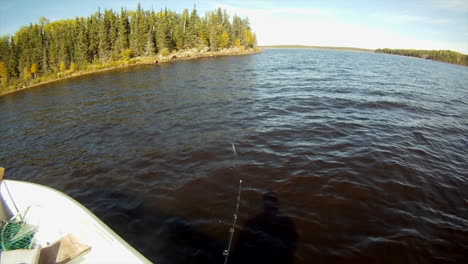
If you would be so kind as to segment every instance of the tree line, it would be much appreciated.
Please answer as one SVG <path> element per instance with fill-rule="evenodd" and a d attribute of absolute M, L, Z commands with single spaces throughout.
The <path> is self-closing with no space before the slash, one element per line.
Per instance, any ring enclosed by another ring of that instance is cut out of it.
<path fill-rule="evenodd" d="M 448 50 L 426 50 L 404 49 L 391 49 L 386 48 L 382 49 L 378 49 L 374 52 L 381 53 L 392 54 L 406 56 L 415 57 L 434 60 L 444 62 L 468 66 L 468 56 L 460 53 Z"/>
<path fill-rule="evenodd" d="M 243 19 L 236 15 L 231 18 L 225 11 L 219 8 L 200 17 L 195 7 L 190 11 L 186 9 L 179 13 L 164 9 L 157 12 L 145 10 L 138 4 L 136 11 L 131 11 L 121 8 L 120 13 L 110 10 L 98 11 L 90 16 L 51 22 L 45 18 L 40 18 L 38 23 L 22 27 L 12 36 L 4 36 L 0 38 L 0 85 L 6 86 L 11 82 L 20 82 L 34 79 L 39 75 L 52 75 L 67 71 L 73 71 L 84 69 L 90 65 L 121 60 L 127 61 L 133 57 L 145 57 L 160 54 L 165 56 L 175 50 L 182 50 L 195 48 L 199 50 L 206 49 L 214 51 L 227 47 L 251 48 L 256 45 L 256 37 L 251 28 L 247 18 Z"/>

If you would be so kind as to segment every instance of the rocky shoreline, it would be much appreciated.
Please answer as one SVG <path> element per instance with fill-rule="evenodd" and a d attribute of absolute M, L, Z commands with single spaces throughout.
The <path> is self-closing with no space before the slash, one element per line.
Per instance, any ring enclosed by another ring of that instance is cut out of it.
<path fill-rule="evenodd" d="M 173 52 L 165 56 L 159 54 L 155 56 L 147 57 L 139 57 L 133 58 L 128 62 L 122 62 L 117 65 L 112 65 L 99 69 L 93 69 L 82 71 L 78 71 L 55 79 L 33 84 L 28 85 L 2 93 L 1 92 L 0 96 L 35 87 L 67 79 L 114 70 L 119 69 L 140 65 L 166 63 L 176 61 L 189 60 L 203 58 L 225 56 L 232 56 L 256 54 L 262 52 L 262 50 L 257 48 L 241 49 L 243 48 L 234 48 L 222 49 L 218 51 L 211 51 L 207 48 L 199 50 L 195 48 L 194 49 L 184 50 Z"/>

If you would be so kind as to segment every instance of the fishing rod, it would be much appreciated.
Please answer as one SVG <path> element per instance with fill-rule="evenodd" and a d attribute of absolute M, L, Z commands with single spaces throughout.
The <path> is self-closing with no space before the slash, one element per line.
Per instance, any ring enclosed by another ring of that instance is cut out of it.
<path fill-rule="evenodd" d="M 223 254 L 225 257 L 224 264 L 227 264 L 230 253 L 231 248 L 237 220 L 240 201 L 241 196 L 242 184 L 242 179 L 240 179 L 239 182 L 237 201 L 235 212 L 233 215 L 233 221 L 231 226 L 229 230 L 230 234 L 229 235 L 229 240 L 227 249 L 224 250 Z M 238 157 L 236 149 L 234 143 L 232 143 L 232 148 L 234 155 L 236 159 L 236 162 L 235 166 L 237 171 L 239 172 L 238 163 L 239 165 L 238 158 Z M 241 176 L 240 172 L 239 175 Z"/>

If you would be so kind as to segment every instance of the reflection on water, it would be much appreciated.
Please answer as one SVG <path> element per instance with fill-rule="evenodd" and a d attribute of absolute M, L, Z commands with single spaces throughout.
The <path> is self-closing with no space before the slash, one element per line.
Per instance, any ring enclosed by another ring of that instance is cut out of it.
<path fill-rule="evenodd" d="M 468 68 L 444 63 L 372 53 L 310 50 L 268 50 L 258 55 L 205 59 L 131 68 L 66 80 L 0 97 L 0 165 L 8 169 L 8 178 L 34 181 L 62 190 L 87 206 L 147 257 L 157 263 L 222 263 L 230 229 L 219 222 L 230 222 L 239 178 L 244 180 L 238 223 L 242 228 L 236 234 L 230 263 L 266 262 L 271 263 L 400 263 L 465 262 L 468 250 L 467 163 Z M 236 143 L 239 156 L 238 170 L 234 170 L 231 142 Z"/>

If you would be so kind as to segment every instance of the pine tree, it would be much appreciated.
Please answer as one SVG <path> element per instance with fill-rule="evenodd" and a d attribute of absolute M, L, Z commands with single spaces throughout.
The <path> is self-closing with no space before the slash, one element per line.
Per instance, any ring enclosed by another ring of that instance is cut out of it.
<path fill-rule="evenodd" d="M 106 61 L 110 59 L 112 43 L 111 40 L 112 17 L 113 12 L 109 10 L 105 10 L 104 14 L 99 21 L 99 57 L 102 61 Z"/>
<path fill-rule="evenodd" d="M 145 15 L 142 9 L 140 4 L 138 4 L 137 10 L 132 16 L 130 30 L 131 28 L 130 35 L 130 47 L 132 51 L 135 56 L 139 56 L 143 55 L 146 42 L 147 42 L 147 38 L 148 24 L 146 20 Z"/>
<path fill-rule="evenodd" d="M 176 25 L 175 29 L 174 30 L 174 40 L 176 49 L 180 50 L 184 48 L 184 30 L 186 21 L 183 20 L 185 19 L 180 19 Z"/>
<path fill-rule="evenodd" d="M 231 30 L 231 36 L 233 39 L 241 41 L 242 37 L 243 39 L 244 31 L 242 19 L 239 16 L 235 15 L 234 14 Z"/>
<path fill-rule="evenodd" d="M 41 64 L 42 72 L 45 73 L 49 71 L 49 37 L 47 33 L 46 35 L 46 31 L 45 27 L 48 23 L 48 20 L 45 20 L 45 17 L 44 20 L 39 20 L 43 22 L 41 23 L 42 29 L 41 28 L 42 33 L 42 41 L 43 45 L 42 52 L 42 62 Z"/>
<path fill-rule="evenodd" d="M 85 22 L 83 18 L 79 19 L 77 17 L 77 38 L 75 46 L 75 53 L 74 60 L 78 65 L 80 67 L 85 65 L 90 62 L 91 62 L 91 59 L 89 55 L 89 50 L 88 48 L 90 44 L 89 42 L 89 38 Z"/>
<path fill-rule="evenodd" d="M 223 32 L 222 17 L 222 12 L 220 8 L 215 12 L 209 13 L 208 18 L 208 35 L 209 39 L 210 49 L 215 51 L 218 50 L 220 37 Z"/>
<path fill-rule="evenodd" d="M 208 47 L 209 45 L 209 39 L 208 34 L 209 36 L 208 29 L 207 20 L 205 17 L 204 19 L 200 19 L 197 32 L 198 41 L 198 45 L 202 46 L 203 47 Z"/>
<path fill-rule="evenodd" d="M 146 43 L 144 55 L 147 56 L 152 56 L 156 54 L 156 50 L 155 46 L 154 35 L 152 31 L 149 31 L 147 35 L 147 43 Z"/>
<path fill-rule="evenodd" d="M 19 49 L 17 45 L 14 40 L 10 40 L 8 60 L 6 63 L 8 70 L 8 75 L 11 77 L 18 77 L 20 73 L 19 66 L 18 58 L 19 56 Z"/>
<path fill-rule="evenodd" d="M 156 37 L 157 47 L 159 51 L 163 50 L 164 49 L 169 48 L 170 44 L 169 31 L 168 20 L 166 19 L 168 16 L 167 10 L 159 12 L 156 16 L 157 18 L 156 27 Z"/>
<path fill-rule="evenodd" d="M 198 42 L 199 18 L 195 6 L 190 15 L 190 16 L 186 31 L 186 36 L 185 40 L 186 48 L 190 48 L 197 47 L 199 43 Z"/>
<path fill-rule="evenodd" d="M 114 53 L 119 54 L 125 50 L 129 48 L 129 42 L 130 24 L 126 10 L 125 11 L 122 7 L 120 14 L 118 22 L 118 33 L 117 40 L 114 46 Z"/>
<path fill-rule="evenodd" d="M 227 47 L 232 45 L 231 41 L 232 39 L 232 34 L 231 29 L 232 27 L 230 21 L 229 15 L 228 15 L 226 10 L 223 10 L 222 23 L 223 29 L 222 33 L 223 35 L 225 31 L 227 35 L 228 42 L 223 48 Z M 221 46 L 223 46 L 222 44 Z"/>
<path fill-rule="evenodd" d="M 23 27 L 11 37 L 0 37 L 0 76 L 3 87 L 12 79 L 23 79 L 26 83 L 32 78 L 51 71 L 58 72 L 72 72 L 90 63 L 117 59 L 122 58 L 127 61 L 133 56 L 153 56 L 158 52 L 166 56 L 175 49 L 208 48 L 214 50 L 231 46 L 242 47 L 254 47 L 256 43 L 256 35 L 252 32 L 247 19 L 242 19 L 235 15 L 231 20 L 226 12 L 219 8 L 201 18 L 194 7 L 190 13 L 187 8 L 180 14 L 165 9 L 158 12 L 153 11 L 144 11 L 139 4 L 135 12 L 128 12 L 122 8 L 118 14 L 111 10 L 99 11 L 87 17 L 52 22 L 41 16 L 38 23 Z M 466 55 L 445 51 L 389 50 L 389 52 L 441 60 L 453 63 L 463 63 L 468 64 L 468 59 Z"/>
<path fill-rule="evenodd" d="M 8 36 L 4 36 L 0 38 L 0 61 L 4 61 L 2 62 L 8 61 L 9 53 L 9 46 L 10 46 L 9 42 L 9 38 Z"/>
<path fill-rule="evenodd" d="M 179 23 L 182 28 L 182 41 L 183 39 L 182 48 L 184 49 L 188 49 L 190 46 L 188 42 L 188 32 L 190 25 L 190 19 L 188 9 L 184 9 L 182 15 L 181 15 Z"/>
<path fill-rule="evenodd" d="M 89 42 L 88 51 L 88 55 L 92 61 L 94 61 L 98 59 L 99 53 L 99 28 L 100 12 L 97 12 L 88 18 L 86 27 L 88 30 Z"/>
<path fill-rule="evenodd" d="M 29 69 L 31 65 L 32 52 L 31 51 L 31 39 L 30 35 L 29 27 L 23 27 L 15 34 L 14 39 L 14 41 L 19 44 L 18 46 L 19 54 L 18 58 L 17 58 L 20 69 L 24 71 L 25 68 Z"/>

